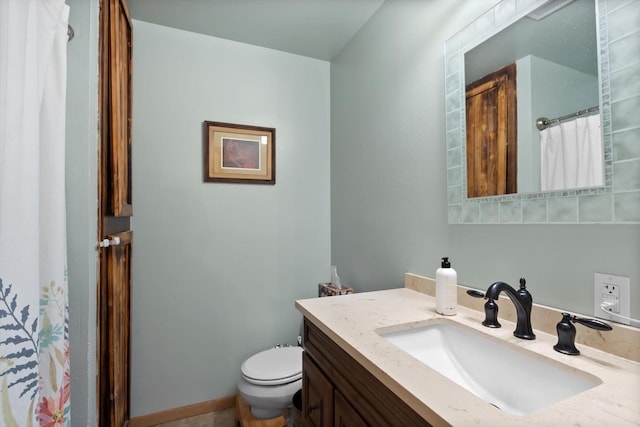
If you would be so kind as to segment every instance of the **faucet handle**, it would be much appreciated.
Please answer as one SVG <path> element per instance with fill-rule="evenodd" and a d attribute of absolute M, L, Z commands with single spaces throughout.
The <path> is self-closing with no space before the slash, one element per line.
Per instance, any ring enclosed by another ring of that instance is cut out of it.
<path fill-rule="evenodd" d="M 467 290 L 467 294 L 473 297 L 478 298 L 483 298 L 487 299 L 487 300 L 484 306 L 485 314 L 485 319 L 482 323 L 484 326 L 492 328 L 500 328 L 501 326 L 498 320 L 498 306 L 496 302 L 492 299 L 486 298 L 485 294 L 481 292 L 476 290 L 471 289 Z"/>
<path fill-rule="evenodd" d="M 595 319 L 583 318 L 579 318 L 574 315 L 571 319 L 573 322 L 578 323 L 593 329 L 603 331 L 610 331 L 613 329 L 610 325 L 605 322 Z"/>
<path fill-rule="evenodd" d="M 602 331 L 609 331 L 613 329 L 609 324 L 596 319 L 580 318 L 574 315 L 573 316 L 568 313 L 564 312 L 562 314 L 563 317 L 556 327 L 558 336 L 558 342 L 553 348 L 558 352 L 569 355 L 579 355 L 580 351 L 575 346 L 575 339 L 576 331 L 575 326 L 571 323 L 579 323 L 590 328 Z"/>
<path fill-rule="evenodd" d="M 484 293 L 477 290 L 471 289 L 470 289 L 466 291 L 467 294 L 475 298 L 485 298 L 485 294 Z"/>

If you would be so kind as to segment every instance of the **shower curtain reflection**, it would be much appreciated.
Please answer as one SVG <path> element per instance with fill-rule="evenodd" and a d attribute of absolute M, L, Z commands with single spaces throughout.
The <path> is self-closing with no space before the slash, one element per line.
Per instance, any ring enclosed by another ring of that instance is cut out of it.
<path fill-rule="evenodd" d="M 549 127 L 540 132 L 541 144 L 541 191 L 548 191 L 602 186 L 604 182 L 603 169 L 603 154 L 600 123 L 600 114 L 587 117 L 582 117 Z"/>

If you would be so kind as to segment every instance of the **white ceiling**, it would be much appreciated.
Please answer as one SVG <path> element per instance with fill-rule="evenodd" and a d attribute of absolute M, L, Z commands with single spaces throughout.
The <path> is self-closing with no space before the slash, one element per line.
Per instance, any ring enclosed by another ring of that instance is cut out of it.
<path fill-rule="evenodd" d="M 264 47 L 324 60 L 330 60 L 340 53 L 346 45 L 382 4 L 385 0 L 127 0 L 131 16 L 134 19 Z"/>

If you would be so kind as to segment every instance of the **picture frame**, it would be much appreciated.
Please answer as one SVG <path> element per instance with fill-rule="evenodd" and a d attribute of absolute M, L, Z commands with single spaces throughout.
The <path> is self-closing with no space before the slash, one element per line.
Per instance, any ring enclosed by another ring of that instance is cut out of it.
<path fill-rule="evenodd" d="M 275 153 L 275 128 L 208 121 L 204 121 L 203 164 L 204 182 L 241 183 L 275 185 L 276 172 Z"/>

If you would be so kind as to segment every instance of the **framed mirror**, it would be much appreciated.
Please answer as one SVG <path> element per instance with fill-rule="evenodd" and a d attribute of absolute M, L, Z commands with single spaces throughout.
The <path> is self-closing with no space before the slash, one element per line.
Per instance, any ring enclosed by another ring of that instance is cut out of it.
<path fill-rule="evenodd" d="M 610 5 L 608 0 L 576 0 L 563 3 L 576 3 L 583 9 L 590 3 L 592 10 L 592 21 L 590 30 L 571 29 L 581 33 L 572 49 L 596 56 L 591 61 L 592 70 L 584 69 L 579 72 L 593 75 L 592 81 L 597 82 L 590 99 L 579 101 L 599 107 L 602 149 L 602 166 L 601 185 L 541 192 L 534 184 L 520 185 L 524 190 L 511 194 L 492 196 L 469 197 L 468 170 L 467 130 L 466 91 L 467 84 L 504 66 L 509 62 L 531 55 L 560 63 L 563 58 L 554 59 L 552 50 L 539 41 L 528 51 L 510 52 L 516 56 L 490 66 L 489 57 L 513 49 L 486 47 L 490 39 L 501 38 L 535 40 L 530 30 L 517 30 L 518 25 L 530 26 L 546 21 L 546 33 L 557 27 L 576 27 L 567 20 L 578 12 L 559 10 L 541 19 L 532 19 L 551 2 L 544 0 L 503 0 L 445 43 L 445 70 L 448 215 L 450 224 L 539 223 L 640 223 L 640 119 L 636 112 L 640 105 L 640 85 L 638 74 L 640 70 L 640 41 L 637 25 L 631 17 L 640 12 L 638 2 Z M 539 162 L 540 146 L 527 146 L 521 139 L 518 154 L 518 168 L 524 170 Z M 547 102 L 547 117 L 561 116 L 563 109 L 570 108 L 562 104 L 567 96 L 562 96 Z M 532 116 L 523 110 L 518 97 L 517 118 Z M 571 86 L 576 79 L 564 79 L 563 86 Z M 534 67 L 529 67 L 530 81 L 535 79 Z M 472 61 L 482 65 L 474 69 Z M 528 131 L 535 138 L 537 130 Z M 534 124 L 528 122 L 527 127 L 532 130 Z M 556 35 L 564 40 L 570 36 Z M 598 49 L 588 49 L 595 43 Z M 558 18 L 563 24 L 553 23 Z M 558 93 L 562 89 L 551 89 Z"/>

